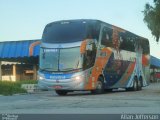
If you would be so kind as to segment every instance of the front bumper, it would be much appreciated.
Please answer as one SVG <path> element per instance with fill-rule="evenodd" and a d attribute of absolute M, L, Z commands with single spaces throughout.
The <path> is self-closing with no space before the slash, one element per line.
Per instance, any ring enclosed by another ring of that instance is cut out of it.
<path fill-rule="evenodd" d="M 56 90 L 54 89 L 59 90 L 84 90 L 84 81 L 82 80 L 74 80 L 70 79 L 60 80 L 56 80 L 46 79 L 44 80 L 39 80 L 38 83 L 38 87 L 43 90 Z M 57 87 L 58 86 L 60 87 Z"/>

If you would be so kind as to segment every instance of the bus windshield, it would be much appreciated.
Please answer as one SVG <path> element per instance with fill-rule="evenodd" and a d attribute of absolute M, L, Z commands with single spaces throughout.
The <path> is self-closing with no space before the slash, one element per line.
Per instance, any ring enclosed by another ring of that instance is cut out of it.
<path fill-rule="evenodd" d="M 86 34 L 86 23 L 80 22 L 82 23 L 72 22 L 58 22 L 56 23 L 51 23 L 47 25 L 43 33 L 42 40 L 43 42 L 48 43 L 64 43 L 80 41 L 85 38 Z"/>
<path fill-rule="evenodd" d="M 72 71 L 77 70 L 82 68 L 82 58 L 80 54 L 80 47 L 75 47 L 73 48 L 69 48 L 57 49 L 53 49 L 41 48 L 40 53 L 41 54 L 40 57 L 40 70 L 42 70 L 56 72 L 56 71 L 59 72 Z"/>

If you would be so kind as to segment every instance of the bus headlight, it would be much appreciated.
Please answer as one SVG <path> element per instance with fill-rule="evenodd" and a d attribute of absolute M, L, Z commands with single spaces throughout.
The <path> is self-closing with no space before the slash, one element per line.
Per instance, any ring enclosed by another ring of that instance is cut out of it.
<path fill-rule="evenodd" d="M 76 76 L 75 78 L 76 80 L 80 80 L 82 78 L 80 76 Z"/>
<path fill-rule="evenodd" d="M 85 76 L 80 75 L 72 77 L 72 80 L 74 80 L 78 82 L 83 81 L 84 77 Z"/>
<path fill-rule="evenodd" d="M 38 75 L 38 80 L 44 80 L 45 79 L 44 75 L 40 74 L 42 75 Z"/>

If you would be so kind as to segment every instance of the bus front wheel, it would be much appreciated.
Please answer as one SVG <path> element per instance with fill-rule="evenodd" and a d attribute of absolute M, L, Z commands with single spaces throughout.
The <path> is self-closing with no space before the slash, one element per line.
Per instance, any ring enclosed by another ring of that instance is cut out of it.
<path fill-rule="evenodd" d="M 97 82 L 95 90 L 92 90 L 91 93 L 94 94 L 102 94 L 104 91 L 104 84 L 103 80 L 104 82 L 103 77 L 99 77 L 98 81 Z"/>
<path fill-rule="evenodd" d="M 63 90 L 55 90 L 58 95 L 63 96 L 67 95 L 67 91 Z"/>

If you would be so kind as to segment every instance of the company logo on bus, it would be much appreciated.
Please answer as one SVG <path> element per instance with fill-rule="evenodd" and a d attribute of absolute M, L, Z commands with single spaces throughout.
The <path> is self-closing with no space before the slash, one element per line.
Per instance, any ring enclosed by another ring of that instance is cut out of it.
<path fill-rule="evenodd" d="M 61 79 L 65 79 L 67 77 L 63 76 L 50 76 L 50 79 L 61 80 Z"/>

